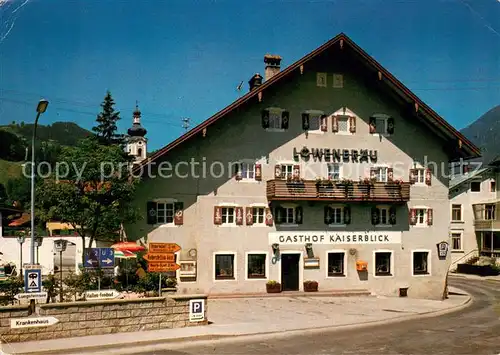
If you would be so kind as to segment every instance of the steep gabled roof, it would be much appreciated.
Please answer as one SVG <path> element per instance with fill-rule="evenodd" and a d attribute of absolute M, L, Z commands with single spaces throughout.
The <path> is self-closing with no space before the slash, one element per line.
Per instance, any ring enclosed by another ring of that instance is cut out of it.
<path fill-rule="evenodd" d="M 459 177 L 450 180 L 449 185 L 449 189 L 455 188 L 464 183 L 474 178 L 479 176 L 484 173 L 488 172 L 492 169 L 487 167 L 488 168 L 482 168 L 478 169 L 466 174 L 464 174 Z"/>
<path fill-rule="evenodd" d="M 471 142 L 422 101 L 405 86 L 362 49 L 343 33 L 341 33 L 318 48 L 308 54 L 285 69 L 274 75 L 257 88 L 249 92 L 231 104 L 170 143 L 142 162 L 135 167 L 134 171 L 139 170 L 143 166 L 159 158 L 186 141 L 199 134 L 205 129 L 253 98 L 268 88 L 297 70 L 303 65 L 338 43 L 342 47 L 348 46 L 366 63 L 374 69 L 380 72 L 382 78 L 390 83 L 400 91 L 406 100 L 412 101 L 418 109 L 431 123 L 435 125 L 446 135 L 451 139 L 455 139 L 456 144 L 462 152 L 463 156 L 469 158 L 480 157 L 480 149 Z"/>

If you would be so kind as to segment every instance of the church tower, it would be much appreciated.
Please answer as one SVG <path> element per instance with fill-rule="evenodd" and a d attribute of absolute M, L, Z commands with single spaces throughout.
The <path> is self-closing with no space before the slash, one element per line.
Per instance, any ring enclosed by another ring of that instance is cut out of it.
<path fill-rule="evenodd" d="M 136 103 L 136 107 L 133 113 L 133 123 L 132 127 L 128 129 L 128 136 L 126 149 L 129 154 L 135 157 L 135 163 L 139 163 L 147 157 L 147 138 L 145 138 L 147 131 L 141 124 L 141 113 Z"/>

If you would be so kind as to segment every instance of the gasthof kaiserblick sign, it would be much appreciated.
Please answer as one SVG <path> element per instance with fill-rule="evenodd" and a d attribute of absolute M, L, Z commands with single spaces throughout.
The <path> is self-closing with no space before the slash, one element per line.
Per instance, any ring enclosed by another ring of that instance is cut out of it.
<path fill-rule="evenodd" d="M 359 149 L 361 150 L 353 149 L 344 149 L 322 148 L 309 148 L 304 146 L 301 149 L 293 148 L 293 157 L 295 161 L 299 161 L 299 159 L 308 160 L 312 157 L 316 161 L 322 161 L 322 160 L 334 162 L 347 162 L 360 163 L 367 162 L 376 163 L 377 159 L 377 150 Z"/>

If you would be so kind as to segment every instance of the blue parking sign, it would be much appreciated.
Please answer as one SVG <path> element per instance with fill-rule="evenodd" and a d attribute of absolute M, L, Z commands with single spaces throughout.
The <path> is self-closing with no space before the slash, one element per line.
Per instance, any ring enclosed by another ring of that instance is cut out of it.
<path fill-rule="evenodd" d="M 114 250 L 111 248 L 98 248 L 100 249 L 99 256 L 99 263 L 101 268 L 114 268 Z"/>
<path fill-rule="evenodd" d="M 193 299 L 195 300 L 190 300 L 189 309 L 189 321 L 193 322 L 197 322 L 205 320 L 205 313 L 204 309 L 205 301 L 204 299 Z"/>

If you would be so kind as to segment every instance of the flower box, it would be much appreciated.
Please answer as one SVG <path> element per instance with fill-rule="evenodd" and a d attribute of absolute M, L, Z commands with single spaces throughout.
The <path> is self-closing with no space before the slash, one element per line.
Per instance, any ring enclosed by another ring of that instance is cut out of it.
<path fill-rule="evenodd" d="M 318 282 L 316 281 L 305 281 L 303 284 L 304 288 L 304 292 L 317 292 L 318 290 Z"/>
<path fill-rule="evenodd" d="M 281 291 L 281 284 L 275 281 L 270 281 L 266 283 L 266 289 L 267 293 L 280 293 Z"/>

